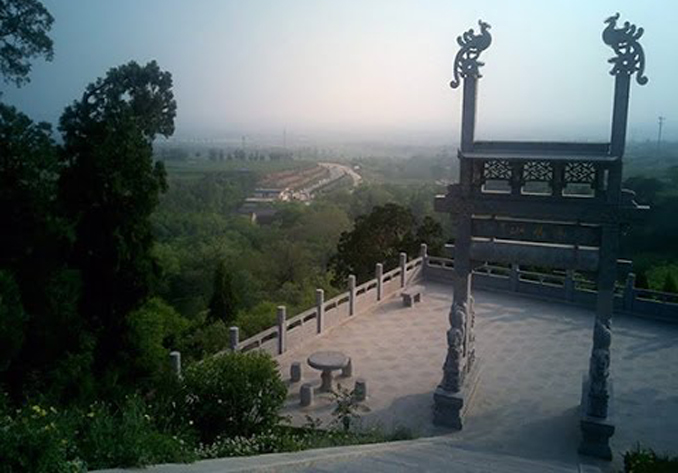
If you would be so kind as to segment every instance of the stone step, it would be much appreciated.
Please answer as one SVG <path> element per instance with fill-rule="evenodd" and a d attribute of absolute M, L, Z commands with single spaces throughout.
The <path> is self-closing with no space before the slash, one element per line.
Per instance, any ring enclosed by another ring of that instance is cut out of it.
<path fill-rule="evenodd" d="M 580 471 L 578 466 L 555 462 L 528 459 L 465 449 L 451 446 L 449 441 L 439 437 L 416 440 L 367 445 L 320 449 L 289 453 L 260 455 L 251 457 L 229 458 L 203 461 L 187 465 L 160 465 L 149 467 L 145 471 L 149 473 L 224 473 L 268 471 L 283 472 L 328 472 L 343 473 L 368 471 L 369 473 L 422 471 L 431 472 L 466 473 L 576 473 Z M 102 470 L 98 473 L 121 473 L 128 470 Z"/>

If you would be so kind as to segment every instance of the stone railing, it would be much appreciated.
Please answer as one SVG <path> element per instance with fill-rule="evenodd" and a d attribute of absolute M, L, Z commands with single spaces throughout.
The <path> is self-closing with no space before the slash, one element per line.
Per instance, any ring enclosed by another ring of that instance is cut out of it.
<path fill-rule="evenodd" d="M 595 307 L 596 300 L 595 283 L 580 277 L 572 271 L 551 274 L 524 270 L 519 265 L 501 266 L 487 263 L 474 271 L 472 283 L 474 288 L 509 292 L 552 300 L 562 301 L 588 307 Z M 678 322 L 678 294 L 674 294 L 651 290 L 635 288 L 635 274 L 629 273 L 625 285 L 617 287 L 615 293 L 615 311 L 645 317 Z M 426 256 L 424 260 L 423 272 L 425 280 L 451 283 L 453 278 L 454 261 L 452 259 Z"/>
<path fill-rule="evenodd" d="M 426 250 L 426 245 L 422 245 L 421 256 L 408 262 L 406 254 L 401 253 L 399 267 L 384 273 L 382 264 L 376 264 L 375 278 L 357 286 L 355 276 L 348 277 L 348 291 L 326 301 L 323 289 L 317 289 L 315 306 L 288 319 L 285 306 L 279 306 L 277 312 L 277 324 L 243 341 L 239 341 L 239 329 L 231 326 L 229 349 L 244 352 L 256 349 L 265 351 L 275 356 L 297 346 L 311 338 L 317 336 L 357 315 L 367 312 L 375 306 L 395 295 L 403 288 L 424 280 L 451 284 L 454 273 L 454 259 L 428 256 Z M 596 299 L 595 284 L 570 271 L 559 273 L 543 273 L 521 269 L 519 265 L 503 266 L 487 263 L 473 271 L 473 288 L 507 292 L 550 300 L 566 302 L 587 307 L 595 307 Z M 678 294 L 635 288 L 635 274 L 630 273 L 624 286 L 617 287 L 614 303 L 615 311 L 645 317 L 678 322 Z"/>
<path fill-rule="evenodd" d="M 243 341 L 239 341 L 239 331 L 237 327 L 231 327 L 229 349 L 243 352 L 258 349 L 274 355 L 279 355 L 311 338 L 321 334 L 353 317 L 365 312 L 396 294 L 403 288 L 421 280 L 423 263 L 426 253 L 426 246 L 422 245 L 422 256 L 408 262 L 406 253 L 400 253 L 400 263 L 398 267 L 384 274 L 382 264 L 377 264 L 375 270 L 375 278 L 357 286 L 355 276 L 348 276 L 348 291 L 326 301 L 323 289 L 316 289 L 316 306 L 287 319 L 286 306 L 279 306 L 277 310 L 277 324 Z"/>

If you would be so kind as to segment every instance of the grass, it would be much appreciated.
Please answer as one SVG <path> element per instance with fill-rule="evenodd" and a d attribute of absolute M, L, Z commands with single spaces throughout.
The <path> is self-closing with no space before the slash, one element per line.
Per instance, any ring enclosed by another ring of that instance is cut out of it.
<path fill-rule="evenodd" d="M 255 174 L 260 177 L 266 174 L 289 170 L 297 170 L 306 169 L 315 166 L 315 162 L 302 160 L 260 161 L 242 161 L 238 160 L 212 161 L 206 159 L 202 160 L 194 160 L 182 162 L 176 161 L 165 161 L 164 164 L 169 176 L 173 178 L 192 179 L 202 178 L 205 174 L 220 172 L 250 172 Z"/>

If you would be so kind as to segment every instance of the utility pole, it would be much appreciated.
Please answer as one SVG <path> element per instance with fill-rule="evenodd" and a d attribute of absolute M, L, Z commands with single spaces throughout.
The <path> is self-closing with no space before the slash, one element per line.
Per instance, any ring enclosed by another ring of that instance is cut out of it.
<path fill-rule="evenodd" d="M 662 132 L 663 124 L 666 118 L 662 116 L 658 116 L 658 128 L 657 149 L 657 155 L 658 157 L 660 153 L 661 143 Z"/>
<path fill-rule="evenodd" d="M 287 149 L 287 137 L 286 126 L 283 131 L 283 145 L 284 149 Z"/>

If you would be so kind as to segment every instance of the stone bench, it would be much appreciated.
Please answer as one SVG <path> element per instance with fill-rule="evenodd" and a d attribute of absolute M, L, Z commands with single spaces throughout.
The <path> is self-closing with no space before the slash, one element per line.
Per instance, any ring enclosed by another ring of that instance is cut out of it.
<path fill-rule="evenodd" d="M 407 288 L 402 291 L 401 295 L 403 300 L 403 304 L 407 307 L 412 307 L 416 302 L 420 302 L 424 291 L 424 287 L 422 286 L 418 285 Z"/>

